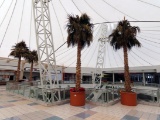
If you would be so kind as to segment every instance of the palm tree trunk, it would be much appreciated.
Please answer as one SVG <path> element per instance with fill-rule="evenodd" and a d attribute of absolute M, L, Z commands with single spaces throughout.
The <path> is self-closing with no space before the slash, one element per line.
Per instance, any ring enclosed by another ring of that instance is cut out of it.
<path fill-rule="evenodd" d="M 19 57 L 18 62 L 17 72 L 16 76 L 16 80 L 18 83 L 19 80 L 20 72 L 20 68 L 21 64 L 20 66 L 21 62 L 21 57 Z"/>
<path fill-rule="evenodd" d="M 129 72 L 128 59 L 127 46 L 125 45 L 123 46 L 124 58 L 124 71 L 125 85 L 125 91 L 130 92 L 131 92 L 131 89 L 130 82 L 131 84 Z"/>
<path fill-rule="evenodd" d="M 79 91 L 81 79 L 81 44 L 79 40 L 77 50 L 77 59 L 76 72 L 76 91 Z"/>
<path fill-rule="evenodd" d="M 32 76 L 33 66 L 33 62 L 31 62 L 30 74 L 29 81 L 32 81 Z"/>

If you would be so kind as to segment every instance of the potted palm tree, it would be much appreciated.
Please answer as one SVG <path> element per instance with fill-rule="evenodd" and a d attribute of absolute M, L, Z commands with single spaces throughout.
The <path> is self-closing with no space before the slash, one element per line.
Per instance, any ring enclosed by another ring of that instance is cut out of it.
<path fill-rule="evenodd" d="M 70 104 L 74 106 L 81 106 L 85 105 L 85 89 L 80 87 L 81 79 L 81 50 L 86 46 L 90 46 L 91 43 L 93 39 L 93 24 L 90 23 L 90 17 L 85 13 L 80 16 L 76 15 L 77 16 L 72 15 L 68 15 L 67 30 L 68 35 L 67 39 L 67 43 L 68 47 L 77 45 L 77 56 L 76 73 L 76 84 L 75 88 L 70 89 Z"/>
<path fill-rule="evenodd" d="M 29 50 L 25 42 L 24 41 L 20 41 L 22 42 L 17 43 L 12 47 L 11 52 L 9 55 L 10 56 L 14 56 L 12 57 L 18 58 L 18 65 L 16 75 L 16 81 L 19 82 L 20 70 L 21 62 L 21 58 L 25 57 Z"/>
<path fill-rule="evenodd" d="M 29 81 L 32 81 L 32 76 L 33 68 L 33 64 L 34 62 L 38 62 L 38 55 L 36 50 L 32 50 L 34 51 L 29 51 L 28 54 L 26 54 L 25 58 L 28 62 L 29 63 L 31 64 L 30 70 Z"/>
<path fill-rule="evenodd" d="M 125 80 L 124 84 L 125 90 L 123 91 L 121 91 L 121 103 L 125 105 L 132 106 L 138 105 L 137 104 L 137 94 L 134 92 L 132 92 L 131 85 L 130 75 L 129 71 L 128 58 L 128 51 L 132 49 L 132 47 L 137 46 L 137 47 L 141 47 L 141 44 L 136 37 L 137 33 L 140 32 L 140 28 L 136 26 L 131 26 L 129 22 L 130 21 L 124 20 L 119 22 L 115 30 L 113 30 L 113 31 L 109 37 L 110 39 L 110 45 L 114 48 L 112 49 L 118 50 L 122 48 L 123 49 L 124 57 L 124 76 Z"/>

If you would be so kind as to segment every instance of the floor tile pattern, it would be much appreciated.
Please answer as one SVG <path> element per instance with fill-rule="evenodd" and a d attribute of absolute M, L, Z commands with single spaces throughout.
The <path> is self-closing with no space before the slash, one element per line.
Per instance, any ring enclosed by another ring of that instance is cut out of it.
<path fill-rule="evenodd" d="M 132 106 L 125 106 L 118 103 L 107 107 L 99 106 L 91 104 L 87 104 L 84 106 L 80 107 L 76 107 L 72 106 L 68 103 L 60 105 L 57 105 L 50 107 L 43 106 L 39 104 L 17 96 L 9 93 L 5 91 L 5 86 L 0 86 L 0 120 L 160 120 L 160 107 L 144 105 L 140 104 L 134 107 Z"/>

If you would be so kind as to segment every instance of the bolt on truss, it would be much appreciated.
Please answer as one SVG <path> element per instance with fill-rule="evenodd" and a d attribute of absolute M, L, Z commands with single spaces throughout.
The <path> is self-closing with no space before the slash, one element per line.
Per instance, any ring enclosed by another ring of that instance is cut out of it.
<path fill-rule="evenodd" d="M 98 38 L 99 44 L 99 46 L 97 59 L 95 72 L 95 76 L 93 77 L 96 77 L 92 80 L 94 80 L 93 83 L 96 84 L 100 84 L 101 86 L 102 73 L 102 69 L 104 66 L 103 67 L 104 62 L 106 47 L 106 43 L 108 40 L 108 36 L 107 32 L 108 28 L 106 24 L 101 24 L 101 34 L 99 40 Z"/>
<path fill-rule="evenodd" d="M 53 38 L 52 33 L 50 18 L 49 3 L 50 0 L 32 0 L 33 12 L 35 25 L 36 39 L 37 44 L 37 48 L 39 63 L 40 73 L 41 85 L 48 85 L 51 87 L 49 88 L 55 87 L 53 83 L 52 82 L 57 80 L 57 79 L 56 60 L 54 50 Z M 58 80 L 57 83 L 58 85 Z"/>

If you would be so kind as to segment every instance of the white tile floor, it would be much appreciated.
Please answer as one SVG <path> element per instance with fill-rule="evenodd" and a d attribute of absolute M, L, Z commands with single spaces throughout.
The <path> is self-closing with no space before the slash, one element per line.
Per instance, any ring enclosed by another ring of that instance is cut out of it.
<path fill-rule="evenodd" d="M 35 104 L 31 101 L 24 99 L 21 98 L 6 92 L 5 87 L 0 86 L 0 120 L 85 120 L 135 120 L 160 120 L 160 107 L 152 106 L 145 105 L 139 104 L 135 107 L 121 105 L 120 103 L 107 107 L 98 106 L 90 104 L 88 104 L 84 107 L 78 107 L 70 106 L 70 104 L 66 104 L 53 106 L 51 107 L 47 107 L 37 104 Z"/>

